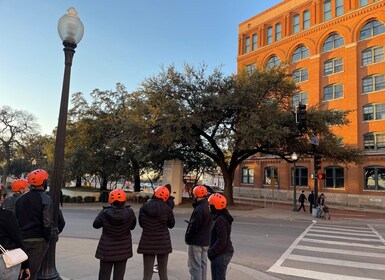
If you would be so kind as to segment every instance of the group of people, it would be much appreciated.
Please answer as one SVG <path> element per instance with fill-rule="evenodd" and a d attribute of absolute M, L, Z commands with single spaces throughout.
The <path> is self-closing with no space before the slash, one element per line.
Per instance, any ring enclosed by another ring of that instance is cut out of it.
<path fill-rule="evenodd" d="M 209 259 L 211 263 L 211 280 L 217 280 L 226 279 L 226 270 L 234 251 L 230 237 L 233 218 L 226 208 L 227 204 L 226 199 L 223 195 L 216 193 L 209 196 L 205 186 L 196 186 L 193 191 L 194 196 L 193 211 L 187 226 L 185 237 L 185 241 L 188 246 L 188 268 L 192 280 L 207 280 L 207 264 Z M 96 251 L 96 256 L 100 261 L 99 280 L 109 280 L 113 271 L 113 280 L 123 280 L 127 260 L 133 256 L 131 231 L 136 227 L 137 220 L 133 210 L 126 203 L 126 193 L 121 190 L 113 190 L 109 195 L 109 206 L 104 208 L 96 217 L 93 224 L 93 228 L 103 228 L 102 233 Z M 143 255 L 143 280 L 151 280 L 155 269 L 159 274 L 159 280 L 168 280 L 167 272 L 168 256 L 172 251 L 172 247 L 169 229 L 174 228 L 175 222 L 173 211 L 174 205 L 174 199 L 171 195 L 171 187 L 169 184 L 155 189 L 153 197 L 143 204 L 139 211 L 138 222 L 142 232 L 136 253 Z M 156 258 L 157 264 L 153 266 Z"/>
<path fill-rule="evenodd" d="M 316 216 L 320 218 L 328 218 L 330 221 L 330 213 L 329 208 L 326 204 L 326 198 L 324 194 L 322 193 L 316 198 L 313 191 L 309 194 L 307 198 L 306 198 L 304 189 L 302 192 L 299 197 L 298 200 L 300 203 L 300 207 L 296 211 L 300 211 L 302 208 L 304 212 L 306 212 L 305 205 L 304 206 L 305 201 L 308 201 L 310 205 L 310 212 L 312 215 L 313 209 L 317 209 L 317 211 Z M 315 207 L 315 202 L 317 202 L 317 207 Z"/>
<path fill-rule="evenodd" d="M 0 244 L 7 250 L 20 248 L 26 252 L 28 259 L 19 265 L 14 266 L 10 268 L 6 268 L 2 262 L 0 262 L 0 279 L 5 280 L 14 280 L 18 279 L 33 280 L 37 279 L 41 266 L 44 261 L 54 229 L 53 226 L 53 210 L 52 199 L 46 192 L 48 181 L 48 173 L 42 169 L 37 169 L 29 173 L 27 179 L 21 179 L 15 180 L 12 184 L 13 195 L 5 198 L 0 208 Z M 58 232 L 62 232 L 65 222 L 61 214 Z"/>

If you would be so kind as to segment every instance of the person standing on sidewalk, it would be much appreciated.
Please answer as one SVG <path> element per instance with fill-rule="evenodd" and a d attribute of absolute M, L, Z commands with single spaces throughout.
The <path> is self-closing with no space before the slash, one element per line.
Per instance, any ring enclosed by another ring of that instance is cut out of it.
<path fill-rule="evenodd" d="M 304 204 L 307 199 L 306 198 L 305 193 L 304 195 L 304 190 L 302 190 L 302 192 L 300 196 L 299 197 L 298 201 L 301 203 L 299 209 L 298 207 L 297 211 L 300 211 L 302 208 L 305 213 L 306 211 L 305 206 Z"/>
<path fill-rule="evenodd" d="M 48 173 L 42 169 L 38 169 L 28 173 L 28 180 L 31 190 L 28 192 L 20 196 L 15 202 L 15 207 L 14 211 L 22 233 L 26 250 L 29 260 L 31 276 L 31 280 L 37 280 L 39 270 L 48 250 L 49 242 L 52 236 L 53 226 L 53 211 L 52 198 L 45 193 L 48 182 Z"/>
<path fill-rule="evenodd" d="M 5 198 L 3 202 L 2 207 L 6 210 L 13 211 L 16 199 L 24 193 L 28 191 L 29 190 L 28 186 L 28 181 L 24 179 L 16 179 L 12 184 L 12 189 L 14 193 L 13 195 Z"/>
<path fill-rule="evenodd" d="M 131 231 L 136 227 L 136 218 L 133 210 L 128 206 L 126 206 L 126 194 L 123 190 L 115 189 L 109 193 L 109 200 L 110 206 L 104 208 L 95 219 L 92 226 L 97 229 L 103 228 L 102 234 L 99 241 L 96 252 L 95 257 L 100 260 L 99 280 L 110 280 L 112 269 L 114 270 L 113 275 L 113 280 L 123 280 L 126 269 L 127 260 L 133 256 Z"/>
<path fill-rule="evenodd" d="M 211 280 L 225 280 L 226 278 L 227 267 L 234 253 L 234 249 L 232 245 L 231 236 L 231 227 L 233 220 L 233 218 L 226 208 L 227 204 L 227 200 L 222 194 L 214 193 L 209 197 L 208 202 L 210 205 L 210 210 L 213 215 L 213 222 L 210 233 L 210 242 L 208 252 L 208 257 L 211 262 Z"/>
<path fill-rule="evenodd" d="M 312 190 L 311 192 L 308 196 L 308 201 L 310 205 L 310 212 L 312 215 L 312 210 L 314 205 L 315 199 L 314 193 Z"/>
<path fill-rule="evenodd" d="M 143 254 L 143 261 L 144 265 L 143 276 L 143 280 L 152 280 L 154 262 L 156 257 L 158 265 L 159 275 L 159 280 L 168 280 L 167 273 L 168 255 L 172 252 L 172 248 L 169 230 L 174 227 L 175 221 L 172 209 L 166 204 L 166 202 L 170 194 L 168 188 L 161 186 L 155 189 L 154 195 L 151 199 L 144 203 L 139 212 L 139 225 L 143 228 L 137 251 L 139 254 Z"/>
<path fill-rule="evenodd" d="M 194 209 L 188 222 L 188 225 L 185 236 L 185 241 L 188 246 L 188 266 L 191 276 L 191 280 L 207 280 L 207 252 L 209 243 L 212 220 L 207 199 L 207 188 L 204 186 L 196 186 L 193 190 L 193 194 L 195 198 L 195 201 L 192 205 Z"/>

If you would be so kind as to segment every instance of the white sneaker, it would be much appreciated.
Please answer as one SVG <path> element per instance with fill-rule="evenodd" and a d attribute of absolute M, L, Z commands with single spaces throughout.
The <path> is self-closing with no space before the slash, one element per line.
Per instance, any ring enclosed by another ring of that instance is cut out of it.
<path fill-rule="evenodd" d="M 158 273 L 158 266 L 156 263 L 153 267 L 153 271 L 154 273 Z"/>

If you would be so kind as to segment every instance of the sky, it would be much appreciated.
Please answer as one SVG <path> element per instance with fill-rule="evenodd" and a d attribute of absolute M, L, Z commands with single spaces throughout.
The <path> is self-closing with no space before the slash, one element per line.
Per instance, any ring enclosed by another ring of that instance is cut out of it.
<path fill-rule="evenodd" d="M 114 90 L 116 83 L 122 83 L 129 92 L 136 90 L 147 77 L 158 74 L 163 66 L 174 65 L 181 72 L 185 63 L 195 66 L 206 64 L 209 71 L 221 65 L 225 74 L 236 73 L 236 60 L 238 45 L 238 25 L 242 22 L 282 1 L 278 0 L 263 1 L 259 0 L 80 0 L 0 0 L 0 106 L 8 105 L 13 109 L 26 111 L 33 114 L 41 128 L 40 133 L 49 135 L 57 125 L 64 71 L 64 55 L 62 43 L 57 31 L 57 22 L 69 7 L 75 7 L 84 26 L 84 36 L 76 49 L 71 70 L 70 95 L 81 91 L 88 100 L 93 89 Z"/>

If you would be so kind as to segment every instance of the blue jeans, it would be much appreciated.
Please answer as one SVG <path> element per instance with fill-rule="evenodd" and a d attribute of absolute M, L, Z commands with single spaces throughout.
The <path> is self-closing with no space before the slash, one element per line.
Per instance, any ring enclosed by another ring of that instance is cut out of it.
<path fill-rule="evenodd" d="M 0 257 L 0 279 L 3 280 L 15 280 L 19 278 L 20 268 L 21 270 L 21 264 L 16 265 L 10 268 L 6 268 L 1 254 Z"/>
<path fill-rule="evenodd" d="M 212 280 L 224 280 L 226 279 L 226 275 L 227 267 L 233 255 L 233 253 L 225 253 L 227 254 L 222 254 L 211 260 L 211 272 Z"/>
<path fill-rule="evenodd" d="M 189 245 L 188 248 L 188 265 L 189 271 L 191 275 L 191 280 L 206 280 L 207 276 L 207 254 L 208 246 Z"/>

